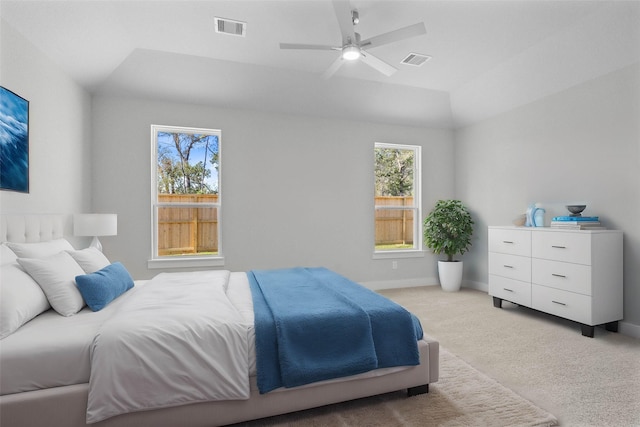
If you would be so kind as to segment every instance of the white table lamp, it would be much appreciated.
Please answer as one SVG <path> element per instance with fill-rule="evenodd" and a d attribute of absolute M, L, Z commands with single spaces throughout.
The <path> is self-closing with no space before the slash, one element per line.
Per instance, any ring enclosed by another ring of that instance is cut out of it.
<path fill-rule="evenodd" d="M 90 246 L 102 251 L 102 246 L 97 236 L 112 236 L 117 235 L 117 214 L 74 214 L 74 236 L 94 236 Z"/>

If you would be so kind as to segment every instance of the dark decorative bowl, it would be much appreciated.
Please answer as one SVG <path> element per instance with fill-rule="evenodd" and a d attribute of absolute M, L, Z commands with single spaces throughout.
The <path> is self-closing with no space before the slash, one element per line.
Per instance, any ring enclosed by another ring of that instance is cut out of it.
<path fill-rule="evenodd" d="M 566 207 L 569 211 L 571 214 L 571 216 L 581 216 L 581 213 L 585 210 L 586 206 L 587 205 L 567 205 Z"/>

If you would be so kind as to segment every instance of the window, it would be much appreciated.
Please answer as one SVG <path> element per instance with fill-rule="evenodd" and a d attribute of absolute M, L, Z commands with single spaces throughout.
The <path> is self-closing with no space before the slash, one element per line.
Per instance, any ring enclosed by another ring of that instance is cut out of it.
<path fill-rule="evenodd" d="M 223 261 L 220 243 L 220 154 L 221 132 L 216 130 L 151 125 L 152 151 L 152 256 L 149 264 L 149 268 L 182 267 L 194 267 L 222 265 Z"/>
<path fill-rule="evenodd" d="M 421 204 L 420 197 L 420 174 L 421 146 L 376 143 L 374 148 L 375 168 L 375 254 L 392 254 L 396 257 L 400 252 L 415 253 L 422 250 L 422 242 L 420 234 L 420 208 Z"/>

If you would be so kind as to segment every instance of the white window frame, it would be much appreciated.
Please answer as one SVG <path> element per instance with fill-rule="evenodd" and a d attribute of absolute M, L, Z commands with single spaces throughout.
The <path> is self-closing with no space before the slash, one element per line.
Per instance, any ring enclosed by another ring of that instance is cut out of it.
<path fill-rule="evenodd" d="M 222 250 L 222 217 L 221 213 L 222 187 L 221 183 L 222 169 L 222 145 L 221 130 L 187 127 L 156 125 L 151 125 L 151 236 L 151 256 L 147 264 L 150 269 L 182 268 L 197 267 L 213 267 L 224 266 L 224 258 Z M 158 202 L 157 167 L 158 145 L 157 136 L 159 132 L 176 133 L 191 133 L 213 135 L 218 135 L 218 201 L 214 203 L 184 203 Z M 158 208 L 172 206 L 206 208 L 217 208 L 218 228 L 218 254 L 212 255 L 158 256 Z"/>
<path fill-rule="evenodd" d="M 413 207 L 401 206 L 375 206 L 375 191 L 374 194 L 374 215 L 373 244 L 374 250 L 373 255 L 373 259 L 411 258 L 420 257 L 424 257 L 422 234 L 421 208 L 422 204 L 421 198 L 422 166 L 421 168 L 422 158 L 421 152 L 423 148 L 418 145 L 414 145 L 387 143 L 376 142 L 374 145 L 374 169 L 375 167 L 375 149 L 378 148 L 408 150 L 414 151 L 414 169 L 413 173 L 414 181 L 414 203 Z M 414 219 L 413 224 L 414 247 L 412 249 L 382 250 L 377 250 L 375 244 L 375 211 L 380 210 L 406 210 L 408 209 L 413 210 Z"/>

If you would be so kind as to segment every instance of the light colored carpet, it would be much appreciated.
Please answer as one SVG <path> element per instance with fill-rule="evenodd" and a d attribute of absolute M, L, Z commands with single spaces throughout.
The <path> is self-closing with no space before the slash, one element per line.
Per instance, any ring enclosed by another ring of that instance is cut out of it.
<path fill-rule="evenodd" d="M 617 333 L 610 332 L 601 327 L 596 328 L 594 338 L 583 337 L 576 323 L 505 302 L 502 309 L 493 308 L 491 297 L 484 292 L 468 289 L 452 293 L 442 291 L 439 286 L 382 291 L 381 293 L 406 307 L 420 318 L 425 331 L 439 341 L 441 345 L 480 371 L 557 417 L 561 426 L 578 427 L 640 427 L 640 340 Z"/>
<path fill-rule="evenodd" d="M 280 427 L 297 426 L 322 427 L 327 426 L 345 426 L 416 427 L 445 426 L 449 427 L 466 426 L 508 427 L 523 426 L 553 426 L 558 424 L 556 418 L 546 411 L 539 408 L 475 369 L 451 353 L 441 348 L 440 365 L 440 380 L 430 386 L 430 393 L 407 398 L 406 391 L 382 395 L 271 418 L 238 424 L 237 426 L 254 427 L 276 426 Z"/>

